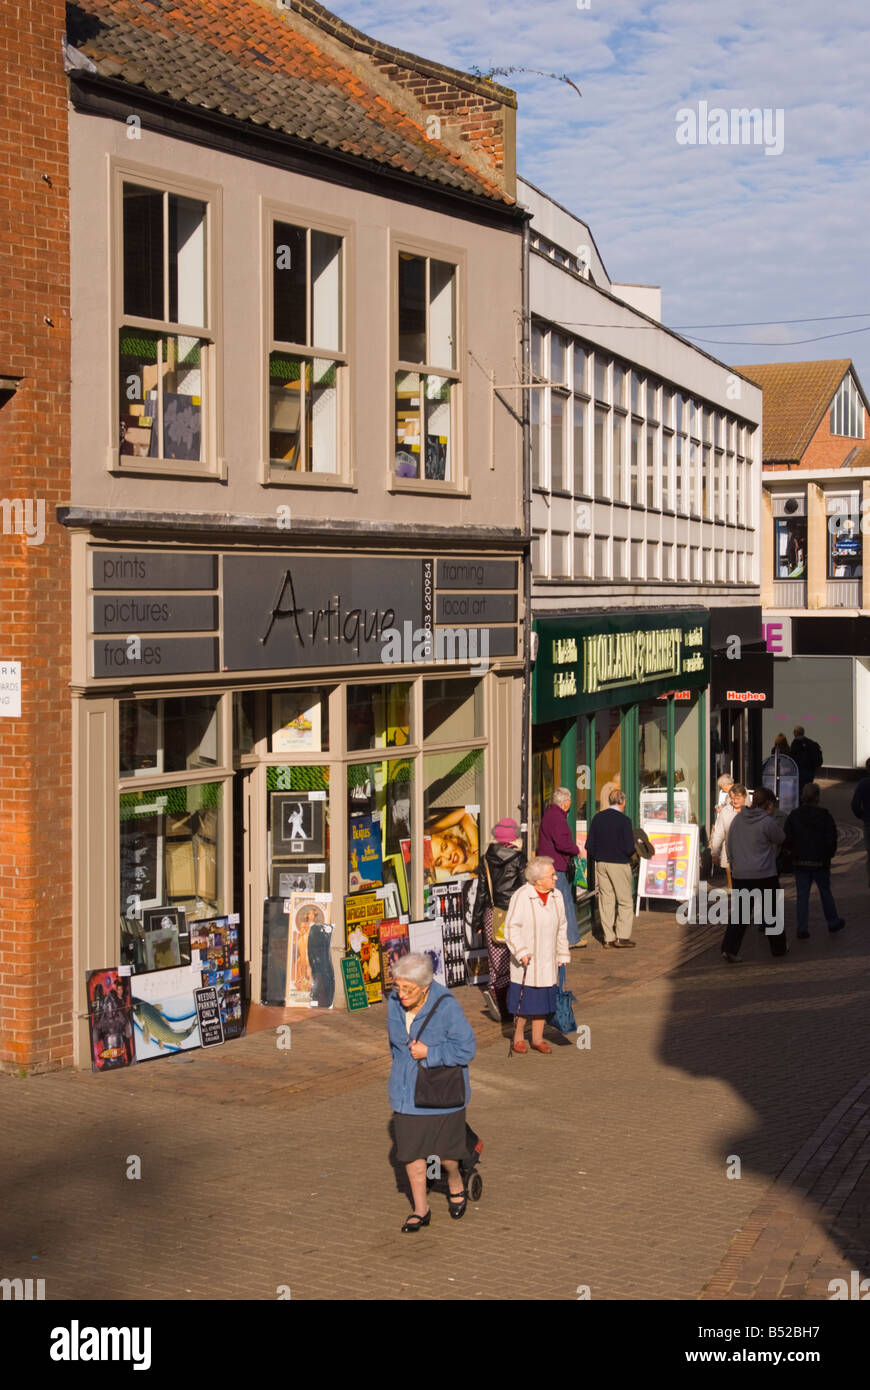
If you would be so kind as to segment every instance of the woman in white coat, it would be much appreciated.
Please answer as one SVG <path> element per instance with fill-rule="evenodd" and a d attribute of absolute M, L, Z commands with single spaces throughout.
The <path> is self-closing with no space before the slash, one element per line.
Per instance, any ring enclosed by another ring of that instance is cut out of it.
<path fill-rule="evenodd" d="M 556 873 L 552 858 L 540 856 L 531 859 L 525 873 L 527 883 L 512 894 L 505 923 L 505 939 L 510 951 L 510 984 L 507 997 L 507 1008 L 515 1017 L 513 1050 L 523 1054 L 530 1049 L 524 1038 L 525 1020 L 530 1017 L 532 1024 L 531 1048 L 543 1053 L 551 1053 L 552 1049 L 543 1039 L 544 1022 L 556 1007 L 558 966 L 570 962 L 567 925 L 562 897 L 556 887 Z"/>

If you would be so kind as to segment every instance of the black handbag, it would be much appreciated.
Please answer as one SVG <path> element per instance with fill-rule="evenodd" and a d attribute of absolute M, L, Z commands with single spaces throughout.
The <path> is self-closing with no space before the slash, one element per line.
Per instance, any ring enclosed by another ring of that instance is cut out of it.
<path fill-rule="evenodd" d="M 442 1110 L 464 1107 L 466 1100 L 465 1080 L 462 1066 L 457 1065 L 426 1067 L 421 1060 L 418 1064 L 414 1101 L 417 1108 Z M 429 1022 L 447 995 L 442 995 L 436 1002 L 413 1041 L 419 1041 Z"/>

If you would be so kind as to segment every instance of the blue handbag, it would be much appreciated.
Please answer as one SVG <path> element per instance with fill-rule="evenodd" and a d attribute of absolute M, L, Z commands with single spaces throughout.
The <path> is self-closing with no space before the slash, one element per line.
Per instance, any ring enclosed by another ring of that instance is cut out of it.
<path fill-rule="evenodd" d="M 550 1024 L 563 1033 L 571 1033 L 577 1031 L 577 1027 L 572 1006 L 576 1003 L 576 997 L 573 992 L 566 988 L 566 970 L 564 965 L 559 965 L 556 1006 L 548 1020 Z"/>

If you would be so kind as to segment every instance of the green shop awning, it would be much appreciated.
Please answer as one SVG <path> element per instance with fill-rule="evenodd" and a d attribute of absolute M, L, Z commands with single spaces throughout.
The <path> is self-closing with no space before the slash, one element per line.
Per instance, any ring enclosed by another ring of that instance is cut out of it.
<path fill-rule="evenodd" d="M 532 626 L 538 635 L 537 656 L 533 674 L 533 723 L 542 724 L 603 708 L 646 701 L 675 689 L 705 689 L 710 679 L 710 618 L 707 609 L 646 611 L 634 613 L 569 614 L 535 618 Z"/>

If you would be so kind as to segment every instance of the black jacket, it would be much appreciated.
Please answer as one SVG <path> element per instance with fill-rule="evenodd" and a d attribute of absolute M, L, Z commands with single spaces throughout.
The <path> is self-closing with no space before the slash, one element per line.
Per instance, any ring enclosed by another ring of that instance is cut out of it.
<path fill-rule="evenodd" d="M 823 754 L 820 745 L 815 741 L 805 736 L 801 736 L 793 740 L 790 749 L 790 755 L 796 763 L 801 777 L 805 780 L 812 780 L 816 771 L 823 763 Z"/>
<path fill-rule="evenodd" d="M 477 889 L 472 915 L 472 929 L 476 932 L 483 932 L 485 910 L 492 906 L 507 908 L 514 892 L 526 882 L 525 875 L 526 860 L 522 850 L 512 845 L 504 845 L 492 842 L 480 860 Z M 488 864 L 493 889 L 494 905 L 489 892 L 489 881 L 486 870 Z"/>
<path fill-rule="evenodd" d="M 803 805 L 790 813 L 785 822 L 786 844 L 791 850 L 794 867 L 828 867 L 836 852 L 838 839 L 836 825 L 829 811 L 819 806 Z"/>
<path fill-rule="evenodd" d="M 851 809 L 856 818 L 865 822 L 870 822 L 870 776 L 863 778 L 859 781 L 851 802 Z"/>

